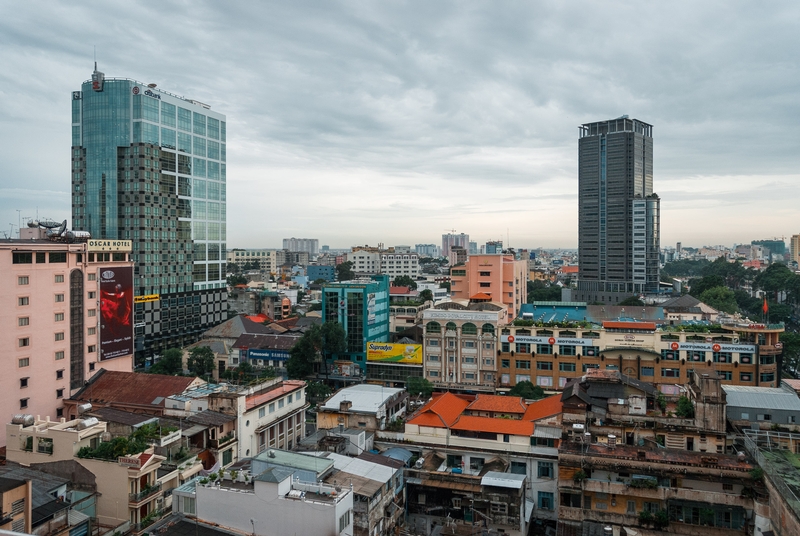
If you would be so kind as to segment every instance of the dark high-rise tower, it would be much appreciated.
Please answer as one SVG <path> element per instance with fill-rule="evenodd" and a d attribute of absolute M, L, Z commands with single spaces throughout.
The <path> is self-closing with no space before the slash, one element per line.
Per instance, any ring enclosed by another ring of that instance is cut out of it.
<path fill-rule="evenodd" d="M 617 119 L 585 124 L 580 127 L 578 176 L 579 184 L 579 278 L 576 299 L 582 301 L 614 304 L 629 296 L 658 291 L 659 286 L 660 200 L 653 192 L 653 150 L 652 125 L 624 116 Z"/>
<path fill-rule="evenodd" d="M 72 92 L 72 215 L 74 228 L 89 231 L 98 238 L 132 240 L 132 259 L 135 264 L 135 335 L 137 363 L 168 348 L 179 347 L 197 340 L 203 331 L 227 318 L 225 270 L 226 234 L 226 116 L 213 111 L 207 105 L 180 97 L 147 84 L 124 78 L 107 79 L 95 69 L 92 79 L 83 83 L 81 90 Z"/>

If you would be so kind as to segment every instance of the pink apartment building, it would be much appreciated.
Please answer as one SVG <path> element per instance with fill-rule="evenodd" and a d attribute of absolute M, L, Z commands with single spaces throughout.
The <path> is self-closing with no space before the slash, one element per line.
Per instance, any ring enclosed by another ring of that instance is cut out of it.
<path fill-rule="evenodd" d="M 451 296 L 452 300 L 461 299 L 476 302 L 485 301 L 505 304 L 508 309 L 508 317 L 509 321 L 513 320 L 518 312 L 521 305 L 527 301 L 527 261 L 516 261 L 512 255 L 495 254 L 471 255 L 463 266 L 454 266 L 451 270 Z"/>
<path fill-rule="evenodd" d="M 0 291 L 0 346 L 5 349 L 3 373 L 0 379 L 0 417 L 9 423 L 15 414 L 64 416 L 63 400 L 78 390 L 101 367 L 107 370 L 131 371 L 133 366 L 133 263 L 129 261 L 130 241 L 91 240 L 72 244 L 36 239 L 0 239 L 0 270 L 4 275 Z M 5 428 L 0 428 L 0 445 L 5 445 Z"/>

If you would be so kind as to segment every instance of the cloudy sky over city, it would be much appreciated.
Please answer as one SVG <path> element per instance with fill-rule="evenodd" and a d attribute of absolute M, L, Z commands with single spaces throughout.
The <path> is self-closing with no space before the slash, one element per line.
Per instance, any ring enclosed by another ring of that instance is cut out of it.
<path fill-rule="evenodd" d="M 228 247 L 280 247 L 282 237 L 313 237 L 334 248 L 355 245 L 439 243 L 447 229 L 468 233 L 478 243 L 500 238 L 517 247 L 577 247 L 577 125 L 627 115 L 654 124 L 655 191 L 662 197 L 662 246 L 730 244 L 800 232 L 800 134 L 797 127 L 800 116 L 800 3 L 794 2 L 341 2 L 1 2 L 0 7 L 0 232 L 15 232 L 20 217 L 70 217 L 70 98 L 91 75 L 95 46 L 99 69 L 109 77 L 132 78 L 210 105 L 228 118 Z"/>

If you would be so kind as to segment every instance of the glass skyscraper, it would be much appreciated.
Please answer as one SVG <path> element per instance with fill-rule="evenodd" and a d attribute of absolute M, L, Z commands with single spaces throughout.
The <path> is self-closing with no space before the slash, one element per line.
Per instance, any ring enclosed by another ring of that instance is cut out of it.
<path fill-rule="evenodd" d="M 90 81 L 83 82 L 81 90 L 72 92 L 72 216 L 74 229 L 90 231 L 95 238 L 132 240 L 135 266 L 135 326 L 137 363 L 168 348 L 179 347 L 197 340 L 203 331 L 227 318 L 225 271 L 226 232 L 226 116 L 211 110 L 209 106 L 131 79 L 109 78 L 95 70 Z"/>
<path fill-rule="evenodd" d="M 579 188 L 579 274 L 576 301 L 614 305 L 628 296 L 657 292 L 659 287 L 660 199 L 653 191 L 653 150 L 652 125 L 624 116 L 617 119 L 585 124 L 580 127 L 578 176 Z"/>

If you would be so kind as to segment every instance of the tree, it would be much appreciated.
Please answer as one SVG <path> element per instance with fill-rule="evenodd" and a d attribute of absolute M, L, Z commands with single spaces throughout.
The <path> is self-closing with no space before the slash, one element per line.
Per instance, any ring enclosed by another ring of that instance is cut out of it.
<path fill-rule="evenodd" d="M 527 281 L 527 296 L 528 304 L 537 301 L 561 301 L 561 287 L 541 280 Z"/>
<path fill-rule="evenodd" d="M 707 289 L 698 297 L 702 302 L 718 310 L 731 314 L 738 312 L 738 306 L 735 295 L 733 290 L 723 286 L 718 286 Z"/>
<path fill-rule="evenodd" d="M 227 263 L 226 268 L 226 272 L 230 274 L 238 274 L 240 271 L 240 267 L 235 263 Z"/>
<path fill-rule="evenodd" d="M 412 290 L 416 290 L 417 284 L 410 276 L 406 275 L 397 276 L 392 283 L 393 286 L 404 286 L 408 287 Z"/>
<path fill-rule="evenodd" d="M 337 280 L 340 281 L 352 280 L 355 276 L 355 274 L 352 270 L 353 263 L 350 261 L 346 261 L 336 266 L 335 268 L 337 275 Z"/>
<path fill-rule="evenodd" d="M 432 291 L 429 289 L 425 289 L 421 291 L 419 295 L 419 299 L 423 301 L 433 301 L 434 297 Z"/>
<path fill-rule="evenodd" d="M 631 296 L 616 304 L 622 306 L 645 306 L 644 302 L 636 296 Z"/>
<path fill-rule="evenodd" d="M 443 282 L 441 283 L 440 284 L 440 288 L 445 288 L 449 293 L 451 289 L 451 283 L 449 282 Z"/>
<path fill-rule="evenodd" d="M 725 281 L 720 275 L 708 275 L 701 278 L 692 279 L 690 282 L 690 290 L 689 294 L 699 299 L 700 295 L 707 290 L 716 287 L 725 287 Z"/>
<path fill-rule="evenodd" d="M 433 386 L 431 382 L 425 378 L 413 376 L 408 378 L 406 387 L 409 394 L 426 398 L 430 397 L 433 390 Z"/>
<path fill-rule="evenodd" d="M 314 399 L 321 400 L 327 399 L 330 395 L 332 391 L 330 387 L 322 382 L 316 381 L 312 381 L 307 383 L 306 391 L 309 397 Z"/>
<path fill-rule="evenodd" d="M 527 400 L 536 400 L 544 398 L 545 394 L 543 389 L 539 386 L 535 386 L 529 381 L 518 382 L 514 387 L 512 387 L 508 394 L 510 396 L 521 397 Z"/>
<path fill-rule="evenodd" d="M 247 278 L 241 275 L 234 274 L 227 277 L 227 285 L 230 287 L 234 287 L 238 285 L 247 285 L 248 283 Z"/>
<path fill-rule="evenodd" d="M 208 347 L 201 346 L 191 349 L 187 363 L 187 367 L 194 375 L 202 377 L 210 373 L 214 370 L 215 365 L 214 352 Z"/>
<path fill-rule="evenodd" d="M 341 324 L 337 322 L 326 322 L 321 325 L 314 325 L 306 332 L 290 350 L 290 357 L 287 361 L 287 373 L 291 379 L 303 379 L 313 373 L 314 365 L 320 358 L 327 360 L 331 355 L 346 352 L 347 348 L 346 334 Z"/>
<path fill-rule="evenodd" d="M 676 416 L 683 418 L 693 418 L 695 411 L 691 401 L 688 397 L 684 396 L 680 396 L 678 400 L 676 411 Z"/>
<path fill-rule="evenodd" d="M 170 348 L 165 351 L 160 360 L 149 369 L 149 372 L 157 374 L 173 375 L 183 373 L 183 352 L 177 348 Z"/>
<path fill-rule="evenodd" d="M 327 283 L 328 281 L 327 279 L 323 278 L 318 278 L 314 280 L 312 284 L 315 285 L 323 285 Z"/>
<path fill-rule="evenodd" d="M 706 259 L 696 260 L 691 260 L 685 259 L 666 263 L 663 269 L 661 269 L 661 273 L 671 277 L 698 277 L 703 275 L 703 269 L 711 263 Z"/>
<path fill-rule="evenodd" d="M 791 373 L 795 378 L 800 367 L 800 333 L 787 331 L 780 335 L 780 339 L 783 345 L 784 368 Z"/>

